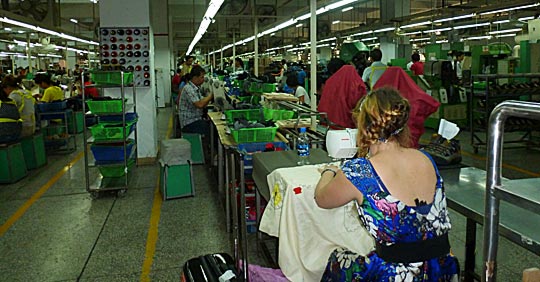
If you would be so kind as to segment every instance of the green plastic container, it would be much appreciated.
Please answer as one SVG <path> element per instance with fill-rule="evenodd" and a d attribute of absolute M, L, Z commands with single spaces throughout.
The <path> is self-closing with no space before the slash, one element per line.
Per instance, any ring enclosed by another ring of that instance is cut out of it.
<path fill-rule="evenodd" d="M 205 162 L 204 154 L 201 135 L 196 133 L 182 133 L 182 138 L 185 139 L 190 142 L 191 146 L 191 159 L 193 164 L 204 164 Z"/>
<path fill-rule="evenodd" d="M 125 168 L 123 164 L 116 166 L 109 165 L 105 166 L 98 166 L 99 170 L 103 177 L 121 177 L 125 175 Z M 132 159 L 128 160 L 128 172 L 132 169 L 135 163 L 135 159 Z"/>
<path fill-rule="evenodd" d="M 41 167 L 47 164 L 47 160 L 44 141 L 43 134 L 37 132 L 35 135 L 23 138 L 21 141 L 21 144 L 26 165 L 27 169 L 33 169 Z"/>
<path fill-rule="evenodd" d="M 194 187 L 193 176 L 191 167 L 190 163 L 184 165 L 164 166 L 160 166 L 160 189 L 164 200 L 185 197 L 194 195 Z"/>
<path fill-rule="evenodd" d="M 133 130 L 136 125 L 136 122 L 128 122 L 125 127 L 122 127 L 122 123 L 118 124 L 97 124 L 90 127 L 91 132 L 96 142 L 105 141 L 110 141 L 119 140 L 121 141 L 128 137 Z M 125 137 L 123 134 L 125 130 Z"/>
<path fill-rule="evenodd" d="M 234 139 L 237 144 L 245 143 L 262 142 L 273 142 L 278 128 L 276 125 L 276 127 L 256 128 L 245 128 L 237 130 L 231 129 L 231 133 Z"/>
<path fill-rule="evenodd" d="M 132 83 L 133 81 L 133 73 L 125 72 L 124 73 L 123 81 L 122 80 L 121 73 L 119 72 L 93 72 L 95 73 L 91 73 L 91 79 L 95 84 L 104 85 L 122 85 L 122 81 L 124 85 L 128 85 Z"/>
<path fill-rule="evenodd" d="M 82 112 L 74 112 L 73 115 L 69 116 L 68 121 L 68 132 L 71 134 L 82 133 L 84 125 L 83 122 L 84 117 L 84 113 Z"/>
<path fill-rule="evenodd" d="M 264 83 L 262 86 L 262 92 L 265 93 L 271 93 L 276 92 L 276 85 L 274 84 L 268 83 Z"/>
<path fill-rule="evenodd" d="M 264 108 L 264 116 L 265 120 L 274 120 L 274 121 L 290 119 L 294 117 L 294 111 L 289 110 L 285 110 L 275 109 Z"/>
<path fill-rule="evenodd" d="M 122 113 L 122 100 L 110 100 L 96 101 L 90 100 L 86 102 L 90 111 L 94 114 L 120 113 Z"/>
<path fill-rule="evenodd" d="M 17 144 L 12 144 L 5 147 L 0 147 L 0 163 L 3 163 L 0 167 L 0 183 L 13 183 L 23 178 L 27 175 L 27 169 L 24 156 L 22 149 L 21 143 L 15 143 Z"/>
<path fill-rule="evenodd" d="M 263 111 L 260 109 L 249 109 L 247 110 L 232 110 L 224 111 L 225 117 L 226 115 L 227 122 L 231 124 L 234 123 L 235 119 L 241 118 L 245 119 L 249 121 L 259 121 L 263 119 L 264 117 Z"/>

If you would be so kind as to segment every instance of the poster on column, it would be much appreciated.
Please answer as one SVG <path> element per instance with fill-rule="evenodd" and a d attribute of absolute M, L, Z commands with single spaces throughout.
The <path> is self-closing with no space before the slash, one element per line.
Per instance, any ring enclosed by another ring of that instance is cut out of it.
<path fill-rule="evenodd" d="M 100 27 L 100 61 L 102 70 L 120 70 L 133 73 L 133 79 L 134 85 L 139 87 L 148 86 L 149 88 L 151 82 L 150 63 L 149 44 L 149 27 Z"/>

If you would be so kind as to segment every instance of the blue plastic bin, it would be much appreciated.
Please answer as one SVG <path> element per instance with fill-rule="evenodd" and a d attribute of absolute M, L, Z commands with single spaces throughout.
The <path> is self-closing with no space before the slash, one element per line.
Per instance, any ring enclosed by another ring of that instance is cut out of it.
<path fill-rule="evenodd" d="M 109 162 L 119 162 L 124 160 L 123 143 L 118 143 L 120 144 L 116 144 L 98 145 L 94 144 L 90 147 L 95 159 L 97 163 L 103 164 Z M 128 158 L 130 156 L 135 142 L 131 139 L 127 141 L 126 148 L 126 154 Z"/>
<path fill-rule="evenodd" d="M 268 151 L 290 150 L 287 144 L 283 142 L 261 142 L 257 143 L 248 143 L 238 144 L 237 150 L 244 156 L 244 174 L 251 174 L 253 167 L 253 154 L 263 152 L 267 150 L 267 146 L 268 146 L 274 149 Z"/>
<path fill-rule="evenodd" d="M 117 115 L 99 116 L 99 122 L 104 123 L 121 123 L 122 121 L 122 115 L 121 114 Z M 125 118 L 126 122 L 130 122 L 136 120 L 138 117 L 137 113 L 125 113 Z"/>
<path fill-rule="evenodd" d="M 40 103 L 38 103 L 36 105 L 36 109 L 37 107 L 38 112 L 52 112 L 59 111 L 63 110 L 67 108 L 67 104 L 66 101 L 62 101 L 58 102 Z"/>

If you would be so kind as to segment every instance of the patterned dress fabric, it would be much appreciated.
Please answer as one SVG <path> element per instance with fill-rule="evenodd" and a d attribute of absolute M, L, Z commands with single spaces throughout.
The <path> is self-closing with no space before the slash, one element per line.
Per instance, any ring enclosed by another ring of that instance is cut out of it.
<path fill-rule="evenodd" d="M 361 220 L 368 231 L 375 239 L 377 243 L 387 246 L 403 242 L 414 242 L 434 238 L 447 233 L 451 228 L 442 180 L 436 167 L 437 179 L 436 191 L 432 203 L 421 204 L 420 206 L 408 206 L 390 194 L 369 160 L 361 158 L 348 161 L 343 165 L 342 169 L 347 178 L 361 191 L 364 197 L 363 203 L 357 203 L 358 211 Z M 374 251 L 365 256 L 361 256 L 343 248 L 338 248 L 331 254 L 321 281 L 392 281 L 397 282 L 404 281 L 408 282 L 427 281 L 458 281 L 459 266 L 456 258 L 450 254 L 445 256 L 431 259 L 427 261 L 410 263 L 394 263 L 385 261 Z M 433 161 L 428 154 L 424 153 Z"/>

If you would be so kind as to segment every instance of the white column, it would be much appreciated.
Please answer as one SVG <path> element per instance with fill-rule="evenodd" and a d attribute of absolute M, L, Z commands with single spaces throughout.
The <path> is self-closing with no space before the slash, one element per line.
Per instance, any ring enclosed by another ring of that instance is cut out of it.
<path fill-rule="evenodd" d="M 150 86 L 146 87 L 137 87 L 136 91 L 137 97 L 137 110 L 139 118 L 137 125 L 137 144 L 138 158 L 151 160 L 157 157 L 157 147 L 158 143 L 156 115 L 155 79 L 155 58 L 150 57 Z M 150 20 L 150 0 L 115 0 L 113 1 L 99 1 L 100 19 L 100 26 L 105 27 L 150 27 L 149 42 L 149 53 L 154 54 L 155 52 L 153 31 Z M 106 91 L 106 95 L 119 95 L 120 90 L 116 89 L 106 89 L 112 91 Z M 131 94 L 132 89 L 128 88 L 126 93 L 129 98 Z"/>
<path fill-rule="evenodd" d="M 154 36 L 154 57 L 155 73 L 157 84 L 157 107 L 163 107 L 170 102 L 171 96 L 171 82 L 170 69 L 171 53 L 169 47 L 169 33 L 168 16 L 164 16 L 163 13 L 167 13 L 168 9 L 168 0 L 152 0 L 150 8 L 151 10 L 151 24 Z"/>
<path fill-rule="evenodd" d="M 311 14 L 310 23 L 310 39 L 311 43 L 310 50 L 311 55 L 310 70 L 310 91 L 309 95 L 311 96 L 311 109 L 316 112 L 317 109 L 317 103 L 315 93 L 317 89 L 317 84 L 316 80 L 317 72 L 317 28 L 317 15 L 316 17 L 317 1 L 315 0 L 310 0 L 310 10 Z M 312 117 L 311 127 L 313 131 L 316 127 L 315 117 Z"/>

